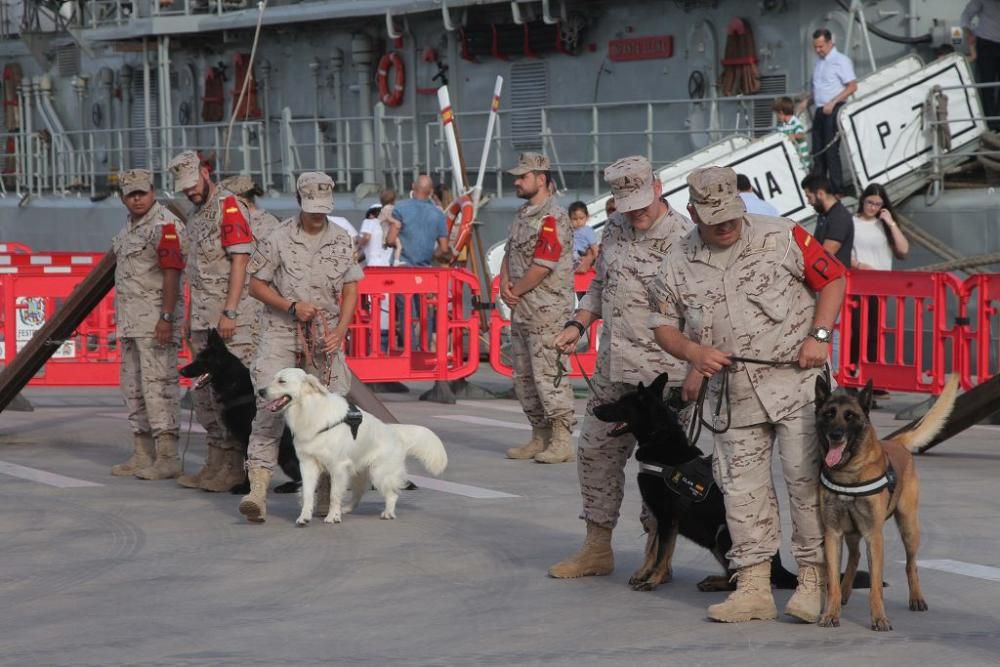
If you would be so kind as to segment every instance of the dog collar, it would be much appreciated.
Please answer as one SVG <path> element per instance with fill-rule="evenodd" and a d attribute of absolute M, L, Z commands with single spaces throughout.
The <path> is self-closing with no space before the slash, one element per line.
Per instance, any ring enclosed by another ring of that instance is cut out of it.
<path fill-rule="evenodd" d="M 827 475 L 825 470 L 821 470 L 820 475 L 821 484 L 827 489 L 838 494 L 848 496 L 857 497 L 873 495 L 890 486 L 890 479 L 888 475 L 884 473 L 876 479 L 862 482 L 855 484 L 838 484 L 831 480 Z"/>

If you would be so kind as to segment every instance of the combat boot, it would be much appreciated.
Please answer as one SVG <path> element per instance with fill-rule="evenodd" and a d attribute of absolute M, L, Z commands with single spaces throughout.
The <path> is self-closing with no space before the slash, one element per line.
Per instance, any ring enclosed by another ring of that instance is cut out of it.
<path fill-rule="evenodd" d="M 721 622 L 742 622 L 757 619 L 769 620 L 777 618 L 777 611 L 771 590 L 770 573 L 770 563 L 765 561 L 760 563 L 740 569 L 736 574 L 737 580 L 737 589 L 729 595 L 725 601 L 708 607 L 708 618 Z"/>
<path fill-rule="evenodd" d="M 237 448 L 219 449 L 222 462 L 215 476 L 203 478 L 199 485 L 200 489 L 210 492 L 226 492 L 244 481 L 244 459 L 241 449 Z"/>
<path fill-rule="evenodd" d="M 133 476 L 138 470 L 152 465 L 154 460 L 155 451 L 153 437 L 148 433 L 138 433 L 134 435 L 133 454 L 126 462 L 112 466 L 111 473 L 114 476 Z"/>
<path fill-rule="evenodd" d="M 575 578 L 587 576 L 605 576 L 611 574 L 614 569 L 614 557 L 611 545 L 612 529 L 587 521 L 587 534 L 582 548 L 576 554 L 553 565 L 548 571 L 549 576 L 555 578 Z"/>
<path fill-rule="evenodd" d="M 784 609 L 784 613 L 808 623 L 815 623 L 819 620 L 822 603 L 822 592 L 824 588 L 825 577 L 820 568 L 814 565 L 801 565 L 799 571 L 797 588 Z"/>
<path fill-rule="evenodd" d="M 551 428 L 545 427 L 532 427 L 532 436 L 528 443 L 520 447 L 511 448 L 506 451 L 506 457 L 512 459 L 532 459 L 546 448 L 551 437 Z"/>
<path fill-rule="evenodd" d="M 138 479 L 153 480 L 159 480 L 177 478 L 180 474 L 180 463 L 177 453 L 177 436 L 170 434 L 161 434 L 156 440 L 156 457 L 153 464 L 137 471 L 135 475 Z"/>
<path fill-rule="evenodd" d="M 264 522 L 266 517 L 266 498 L 271 476 L 271 471 L 261 467 L 251 467 L 248 472 L 251 489 L 249 494 L 243 497 L 239 505 L 239 512 L 251 522 Z"/>
<path fill-rule="evenodd" d="M 571 462 L 575 460 L 575 454 L 572 442 L 572 432 L 569 424 L 553 422 L 551 429 L 551 438 L 547 448 L 534 456 L 534 460 L 538 463 L 553 464 L 558 463 Z"/>
<path fill-rule="evenodd" d="M 196 473 L 183 475 L 177 478 L 177 484 L 183 487 L 195 489 L 200 487 L 201 483 L 218 474 L 223 462 L 223 450 L 213 443 L 208 443 L 208 451 L 204 466 Z"/>

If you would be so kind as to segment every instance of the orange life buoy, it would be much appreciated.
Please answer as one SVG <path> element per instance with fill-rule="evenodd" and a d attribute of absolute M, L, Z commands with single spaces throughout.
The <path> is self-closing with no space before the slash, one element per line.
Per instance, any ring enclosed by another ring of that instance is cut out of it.
<path fill-rule="evenodd" d="M 383 55 L 378 64 L 376 79 L 380 100 L 389 107 L 397 107 L 401 105 L 404 93 L 405 73 L 402 59 L 397 52 L 393 51 Z M 394 79 L 391 92 L 389 85 L 389 69 L 393 69 Z"/>
<path fill-rule="evenodd" d="M 456 254 L 461 252 L 468 243 L 471 237 L 471 232 L 474 215 L 474 209 L 472 198 L 468 195 L 464 195 L 455 199 L 446 210 L 446 221 L 448 229 L 450 246 Z"/>

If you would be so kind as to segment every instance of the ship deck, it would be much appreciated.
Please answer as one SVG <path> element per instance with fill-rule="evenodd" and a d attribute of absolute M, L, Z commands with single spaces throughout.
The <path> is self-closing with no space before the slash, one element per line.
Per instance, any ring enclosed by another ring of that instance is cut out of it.
<path fill-rule="evenodd" d="M 675 556 L 673 581 L 654 592 L 633 592 L 625 583 L 642 558 L 644 540 L 638 523 L 639 497 L 631 462 L 622 519 L 614 539 L 618 567 L 612 576 L 561 582 L 545 577 L 546 567 L 577 548 L 583 531 L 575 466 L 505 461 L 502 450 L 526 436 L 529 428 L 515 400 L 461 401 L 455 406 L 418 402 L 419 384 L 410 393 L 381 395 L 400 421 L 429 425 L 443 438 L 451 460 L 442 482 L 428 480 L 415 461 L 410 468 L 420 489 L 403 493 L 395 522 L 379 521 L 381 499 L 372 491 L 343 524 L 296 528 L 297 496 L 270 496 L 266 524 L 249 526 L 236 512 L 237 497 L 186 490 L 172 483 L 110 477 L 107 469 L 127 456 L 131 437 L 117 389 L 32 389 L 25 392 L 37 410 L 0 414 L 0 665 L 392 665 L 689 665 L 1000 664 L 1000 562 L 999 426 L 977 425 L 917 460 L 922 483 L 920 574 L 930 612 L 908 611 L 902 545 L 894 525 L 887 528 L 886 606 L 895 631 L 877 634 L 868 629 L 867 591 L 856 591 L 837 630 L 781 621 L 720 625 L 706 620 L 704 607 L 722 599 L 723 593 L 699 593 L 694 584 L 718 570 L 712 555 L 681 538 Z M 923 398 L 896 394 L 873 417 L 882 434 L 899 426 L 892 413 Z M 195 425 L 185 457 L 188 470 L 202 460 L 205 435 Z M 784 557 L 787 562 L 788 519 L 783 502 Z M 775 591 L 780 611 L 790 592 Z"/>

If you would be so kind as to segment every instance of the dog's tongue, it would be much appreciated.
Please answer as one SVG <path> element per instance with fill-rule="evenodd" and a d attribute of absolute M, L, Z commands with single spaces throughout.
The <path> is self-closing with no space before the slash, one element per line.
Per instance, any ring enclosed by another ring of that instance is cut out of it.
<path fill-rule="evenodd" d="M 831 468 L 839 464 L 843 456 L 846 446 L 846 442 L 836 446 L 831 446 L 826 455 L 825 460 L 826 466 Z"/>
<path fill-rule="evenodd" d="M 276 412 L 285 406 L 291 399 L 287 396 L 282 396 L 278 398 L 271 401 L 266 404 L 267 409 L 272 412 Z"/>

